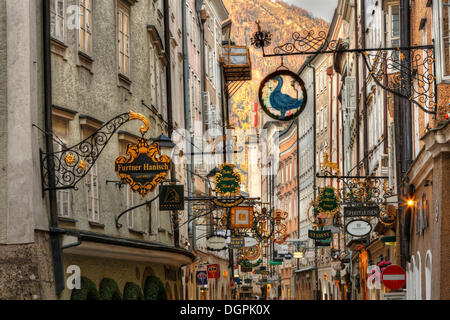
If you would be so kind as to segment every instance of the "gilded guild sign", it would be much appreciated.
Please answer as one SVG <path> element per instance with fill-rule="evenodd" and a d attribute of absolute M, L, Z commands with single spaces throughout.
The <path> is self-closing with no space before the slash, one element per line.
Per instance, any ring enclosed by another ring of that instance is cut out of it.
<path fill-rule="evenodd" d="M 234 164 L 223 164 L 219 166 L 220 171 L 216 174 L 215 179 L 216 186 L 215 189 L 218 194 L 224 196 L 238 196 L 240 193 L 240 186 L 241 178 L 239 173 L 234 170 Z"/>
<path fill-rule="evenodd" d="M 126 154 L 117 158 L 115 162 L 115 170 L 120 177 L 121 181 L 127 183 L 133 191 L 138 193 L 143 197 L 149 192 L 153 191 L 158 184 L 165 180 L 172 167 L 171 159 L 165 155 L 161 155 L 160 148 L 158 143 L 148 144 L 148 140 L 144 138 L 139 138 L 137 144 L 128 144 Z"/>

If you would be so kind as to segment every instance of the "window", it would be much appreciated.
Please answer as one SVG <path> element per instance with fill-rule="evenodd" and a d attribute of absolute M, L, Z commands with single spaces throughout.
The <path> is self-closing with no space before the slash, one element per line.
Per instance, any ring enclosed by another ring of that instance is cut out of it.
<path fill-rule="evenodd" d="M 388 46 L 391 47 L 400 47 L 400 6 L 397 4 L 389 6 L 388 10 L 387 27 L 386 25 Z M 394 61 L 399 62 L 399 51 L 392 51 Z"/>
<path fill-rule="evenodd" d="M 95 222 L 99 222 L 99 195 L 98 180 L 97 161 L 91 168 L 85 178 L 86 179 L 87 193 L 87 203 L 88 215 L 89 221 Z"/>
<path fill-rule="evenodd" d="M 418 251 L 417 253 L 416 262 L 415 269 L 416 267 L 415 274 L 415 278 L 416 276 L 415 283 L 415 290 L 416 288 L 415 300 L 422 300 L 422 284 L 421 286 L 422 280 L 421 259 L 420 253 Z"/>
<path fill-rule="evenodd" d="M 209 54 L 209 50 L 207 49 L 209 49 L 208 45 L 205 44 L 205 50 L 204 54 L 205 60 L 205 71 L 207 76 L 209 76 L 209 66 L 208 68 L 209 62 L 209 58 L 208 60 Z"/>
<path fill-rule="evenodd" d="M 325 129 L 327 128 L 328 120 L 328 109 L 326 105 L 324 108 L 323 123 L 323 128 Z"/>
<path fill-rule="evenodd" d="M 128 209 L 134 206 L 135 205 L 134 200 L 134 193 L 131 189 L 129 185 L 127 185 L 126 188 L 126 209 Z M 127 218 L 128 228 L 133 229 L 134 227 L 134 216 L 135 214 L 134 210 L 131 211 L 127 213 Z"/>
<path fill-rule="evenodd" d="M 63 217 L 67 217 L 65 218 L 71 217 L 71 193 L 70 189 L 60 189 L 62 190 L 57 190 L 56 194 L 57 200 L 57 208 L 58 216 Z M 64 143 L 64 145 L 59 144 L 55 144 L 54 152 L 59 152 L 68 147 Z M 55 173 L 58 174 L 58 172 Z"/>
<path fill-rule="evenodd" d="M 50 0 L 50 20 L 51 36 L 56 39 L 62 41 L 64 41 L 64 0 Z"/>
<path fill-rule="evenodd" d="M 431 24 L 437 28 L 434 33 L 437 40 L 436 46 L 437 50 L 436 54 L 438 58 L 436 60 L 439 78 L 446 80 L 450 80 L 450 0 L 438 0 L 433 2 L 434 18 L 435 22 Z"/>
<path fill-rule="evenodd" d="M 425 286 L 426 300 L 431 300 L 431 294 L 432 274 L 432 255 L 430 251 L 428 250 L 426 254 L 425 263 Z"/>
<path fill-rule="evenodd" d="M 80 19 L 79 42 L 79 50 L 89 55 L 91 54 L 92 21 L 92 0 L 80 0 Z"/>
<path fill-rule="evenodd" d="M 130 8 L 121 2 L 118 2 L 118 9 L 119 37 L 118 41 L 119 45 L 119 71 L 121 75 L 129 76 L 129 64 L 130 54 L 129 50 L 130 32 L 129 28 Z"/>

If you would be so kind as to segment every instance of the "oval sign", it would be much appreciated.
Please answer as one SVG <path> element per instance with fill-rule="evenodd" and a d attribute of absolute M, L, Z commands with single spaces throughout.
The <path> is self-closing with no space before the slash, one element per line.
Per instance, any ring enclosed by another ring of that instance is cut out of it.
<path fill-rule="evenodd" d="M 245 247 L 250 247 L 254 246 L 258 244 L 257 240 L 251 237 L 245 237 L 244 244 Z"/>
<path fill-rule="evenodd" d="M 346 224 L 346 232 L 351 235 L 357 237 L 362 237 L 367 235 L 372 231 L 372 227 L 370 223 L 364 220 L 363 220 L 357 219 L 359 220 L 353 220 Z"/>
<path fill-rule="evenodd" d="M 227 242 L 226 244 L 227 239 L 224 237 L 216 235 L 209 237 L 206 241 L 207 248 L 210 250 L 225 250 L 227 247 Z"/>

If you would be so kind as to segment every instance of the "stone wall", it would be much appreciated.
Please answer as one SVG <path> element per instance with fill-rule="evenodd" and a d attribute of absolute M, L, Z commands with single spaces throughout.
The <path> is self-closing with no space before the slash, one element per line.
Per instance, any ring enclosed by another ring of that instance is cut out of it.
<path fill-rule="evenodd" d="M 52 266 L 50 245 L 48 233 L 37 231 L 35 234 L 34 243 L 29 244 L 7 245 L 0 245 L 0 300 L 25 300 L 48 299 L 56 299 L 54 287 L 53 267 Z"/>

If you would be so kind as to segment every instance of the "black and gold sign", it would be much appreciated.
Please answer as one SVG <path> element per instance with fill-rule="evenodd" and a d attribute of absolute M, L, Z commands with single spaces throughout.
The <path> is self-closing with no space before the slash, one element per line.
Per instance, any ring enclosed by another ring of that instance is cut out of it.
<path fill-rule="evenodd" d="M 159 191 L 159 210 L 161 211 L 180 210 L 184 210 L 184 185 L 167 185 L 165 186 L 160 186 Z"/>
<path fill-rule="evenodd" d="M 128 144 L 126 154 L 117 158 L 115 162 L 115 170 L 118 174 L 122 182 L 127 183 L 133 191 L 138 193 L 143 197 L 149 192 L 153 191 L 158 184 L 165 180 L 172 167 L 172 163 L 170 157 L 161 154 L 159 144 L 155 142 L 151 145 L 148 144 L 148 139 L 143 138 L 139 138 L 137 144 Z"/>
<path fill-rule="evenodd" d="M 319 240 L 326 240 L 331 239 L 331 230 L 308 230 L 308 236 L 310 239 Z"/>

